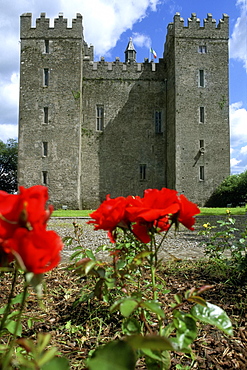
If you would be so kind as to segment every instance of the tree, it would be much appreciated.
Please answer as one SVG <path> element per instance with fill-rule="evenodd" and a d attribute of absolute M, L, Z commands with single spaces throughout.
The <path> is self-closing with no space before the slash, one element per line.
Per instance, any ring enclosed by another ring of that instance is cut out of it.
<path fill-rule="evenodd" d="M 18 149 L 18 144 L 16 140 L 12 139 L 8 139 L 6 144 L 0 140 L 0 190 L 3 190 L 9 193 L 13 193 L 17 191 L 17 171 Z"/>
<path fill-rule="evenodd" d="M 236 175 L 232 175 L 226 178 L 214 192 L 208 200 L 205 205 L 209 207 L 225 207 L 229 204 L 236 206 L 244 204 L 247 202 L 247 171 Z"/>

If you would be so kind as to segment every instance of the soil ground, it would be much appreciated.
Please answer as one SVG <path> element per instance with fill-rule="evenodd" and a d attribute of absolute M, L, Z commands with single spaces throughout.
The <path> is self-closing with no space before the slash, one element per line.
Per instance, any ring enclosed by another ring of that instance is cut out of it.
<path fill-rule="evenodd" d="M 109 314 L 109 307 L 105 302 L 101 303 L 95 299 L 75 305 L 75 302 L 80 295 L 82 291 L 90 293 L 90 289 L 85 278 L 78 276 L 67 269 L 69 263 L 65 260 L 59 267 L 44 275 L 45 286 L 43 299 L 44 309 L 40 308 L 35 294 L 31 291 L 27 305 L 23 336 L 35 339 L 39 332 L 49 332 L 52 337 L 51 344 L 57 347 L 60 354 L 70 359 L 70 369 L 86 369 L 86 359 L 95 347 L 119 337 L 121 329 L 121 317 L 116 314 Z M 247 300 L 246 296 L 247 288 L 246 281 L 238 282 L 234 285 L 228 284 L 212 272 L 212 264 L 209 269 L 209 262 L 195 259 L 188 261 L 183 258 L 175 258 L 175 262 L 165 261 L 162 266 L 159 273 L 164 282 L 165 288 L 170 289 L 170 293 L 163 296 L 160 300 L 164 305 L 165 313 L 169 308 L 170 303 L 174 301 L 174 294 L 182 293 L 193 287 L 199 287 L 207 284 L 215 286 L 203 295 L 206 300 L 223 308 L 231 319 L 234 329 L 234 337 L 229 337 L 209 325 L 199 325 L 198 330 L 198 337 L 192 346 L 195 357 L 193 363 L 190 357 L 181 353 L 171 353 L 172 361 L 171 370 L 186 370 L 191 369 L 204 370 L 247 369 Z M 1 280 L 0 301 L 6 299 L 11 283 L 7 273 Z M 193 250 L 193 241 L 183 248 L 188 258 Z M 146 369 L 142 361 L 138 361 L 136 369 Z M 28 328 L 27 321 L 28 317 L 33 320 L 32 326 Z M 247 219 L 241 219 L 241 223 L 245 223 Z M 62 226 L 62 234 L 66 231 Z M 198 243 L 196 248 L 202 248 Z M 7 340 L 3 336 L 2 341 Z M 61 233 L 61 223 L 59 227 Z"/>

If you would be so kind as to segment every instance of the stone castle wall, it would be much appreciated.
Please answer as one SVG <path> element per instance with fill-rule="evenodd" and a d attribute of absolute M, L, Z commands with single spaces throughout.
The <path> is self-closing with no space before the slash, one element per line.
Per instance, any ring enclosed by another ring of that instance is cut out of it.
<path fill-rule="evenodd" d="M 31 27 L 31 14 L 27 13 L 21 16 L 21 51 L 19 181 L 21 185 L 29 186 L 44 182 L 44 171 L 48 176 L 46 180 L 51 200 L 57 208 L 66 205 L 70 208 L 96 208 L 108 193 L 112 196 L 141 195 L 146 188 L 160 188 L 165 186 L 176 189 L 201 206 L 216 187 L 229 173 L 228 60 L 228 17 L 224 15 L 218 26 L 209 13 L 202 26 L 193 12 L 187 27 L 179 14 L 175 15 L 173 23 L 169 24 L 163 58 L 157 63 L 146 61 L 142 63 L 123 63 L 117 58 L 112 62 L 106 62 L 103 57 L 98 63 L 94 61 L 92 46 L 88 47 L 83 37 L 82 17 L 79 13 L 72 23 L 72 28 L 68 28 L 66 19 L 61 15 L 54 22 L 54 27 L 50 27 L 50 22 L 43 12 L 36 22 L 36 27 Z M 103 107 L 104 128 L 97 130 L 97 106 Z M 162 118 L 161 130 L 157 133 L 155 125 L 155 116 L 158 111 Z M 44 87 L 44 68 L 49 72 L 49 85 Z M 204 87 L 199 86 L 200 70 L 204 70 Z M 44 123 L 44 107 L 48 107 L 49 123 Z M 204 123 L 199 122 L 201 106 L 204 108 Z M 145 164 L 145 178 L 140 178 L 140 168 Z M 48 152 L 42 156 L 44 142 L 48 143 Z M 205 52 L 199 52 L 199 47 L 206 47 Z M 202 166 L 204 178 L 200 179 Z M 205 148 L 199 148 L 203 142 Z"/>

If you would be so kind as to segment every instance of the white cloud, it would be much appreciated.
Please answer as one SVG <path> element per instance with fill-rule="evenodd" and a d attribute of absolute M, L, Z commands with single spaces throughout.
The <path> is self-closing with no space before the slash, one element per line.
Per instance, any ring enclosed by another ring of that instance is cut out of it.
<path fill-rule="evenodd" d="M 150 49 L 151 45 L 151 38 L 148 36 L 143 34 L 137 33 L 133 33 L 133 40 L 134 46 L 142 47 L 146 47 L 146 48 Z"/>
<path fill-rule="evenodd" d="M 232 158 L 230 161 L 231 163 L 231 167 L 234 167 L 238 165 L 241 161 L 242 160 L 237 160 L 236 158 Z"/>
<path fill-rule="evenodd" d="M 83 2 L 80 0 L 75 0 L 71 3 L 66 0 L 61 0 L 61 6 L 66 17 L 75 17 L 75 10 L 83 15 L 83 21 L 85 32 L 85 41 L 94 45 L 96 56 L 106 55 L 109 50 L 115 46 L 122 33 L 128 29 L 132 29 L 133 24 L 143 19 L 147 14 L 148 10 L 156 11 L 157 5 L 162 2 L 159 0 L 127 0 L 123 1 L 115 0 L 92 0 Z"/>
<path fill-rule="evenodd" d="M 232 157 L 231 160 L 231 172 L 234 174 L 244 172 L 247 168 L 247 110 L 243 106 L 242 102 L 237 102 L 230 105 L 230 117 L 231 139 L 231 150 L 230 152 Z"/>
<path fill-rule="evenodd" d="M 247 155 L 247 145 L 243 147 L 242 147 L 240 151 L 241 154 L 246 155 Z"/>
<path fill-rule="evenodd" d="M 0 124 L 17 123 L 18 102 L 19 98 L 19 74 L 14 72 L 12 74 L 7 82 L 0 82 L 0 108 L 1 112 L 0 119 Z"/>
<path fill-rule="evenodd" d="M 230 57 L 238 60 L 242 61 L 247 73 L 247 1 L 245 0 L 237 0 L 236 6 L 240 6 L 240 17 L 238 17 L 236 22 L 234 26 L 233 32 L 230 41 Z"/>
<path fill-rule="evenodd" d="M 3 140 L 1 141 L 6 142 L 9 138 L 13 139 L 17 139 L 18 135 L 18 126 L 13 124 L 1 124 L 0 127 L 0 140 Z"/>
<path fill-rule="evenodd" d="M 241 145 L 247 142 L 247 111 L 243 106 L 242 102 L 237 102 L 230 105 L 230 117 L 231 139 L 231 144 L 233 148 L 233 149 L 237 146 Z"/>

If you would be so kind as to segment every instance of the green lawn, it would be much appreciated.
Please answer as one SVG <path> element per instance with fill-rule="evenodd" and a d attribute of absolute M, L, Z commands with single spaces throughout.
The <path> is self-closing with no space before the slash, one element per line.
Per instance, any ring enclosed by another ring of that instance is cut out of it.
<path fill-rule="evenodd" d="M 226 215 L 226 209 L 230 210 L 232 215 L 242 215 L 246 213 L 246 207 L 226 208 L 206 208 L 202 207 L 201 210 L 201 215 Z M 52 216 L 55 217 L 85 217 L 90 216 L 88 215 L 94 211 L 92 210 L 64 210 L 60 209 L 53 212 Z"/>
<path fill-rule="evenodd" d="M 52 214 L 53 217 L 85 217 L 90 216 L 88 215 L 94 211 L 92 210 L 66 210 L 58 209 L 60 210 L 55 210 Z"/>
<path fill-rule="evenodd" d="M 231 213 L 231 215 L 242 215 L 246 214 L 246 207 L 242 207 L 228 208 L 205 208 L 204 207 L 200 208 L 201 211 L 201 215 L 206 215 L 204 216 L 211 215 L 226 215 L 226 211 L 229 210 Z"/>

